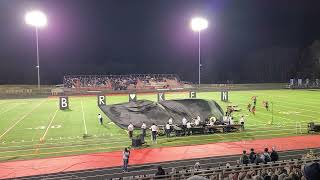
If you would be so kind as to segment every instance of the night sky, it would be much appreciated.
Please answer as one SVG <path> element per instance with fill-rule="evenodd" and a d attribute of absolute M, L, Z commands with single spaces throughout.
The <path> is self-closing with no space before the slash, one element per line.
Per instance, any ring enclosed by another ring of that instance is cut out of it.
<path fill-rule="evenodd" d="M 192 81 L 197 81 L 198 51 L 198 35 L 190 29 L 190 19 L 194 16 L 203 16 L 209 20 L 209 27 L 201 33 L 202 46 L 202 75 L 204 83 L 213 83 L 235 78 L 241 77 L 241 72 L 238 67 L 249 54 L 263 48 L 277 47 L 301 49 L 309 45 L 315 40 L 320 38 L 320 0 L 313 0 L 210 0 L 0 0 L 0 84 L 36 84 L 36 55 L 35 30 L 24 23 L 24 16 L 26 12 L 35 9 L 45 12 L 48 18 L 48 26 L 39 31 L 41 79 L 43 84 L 58 84 L 62 82 L 63 75 L 76 74 L 117 74 L 140 73 L 175 73 L 181 76 L 183 80 Z M 230 76 L 225 76 L 224 72 L 232 72 Z"/>

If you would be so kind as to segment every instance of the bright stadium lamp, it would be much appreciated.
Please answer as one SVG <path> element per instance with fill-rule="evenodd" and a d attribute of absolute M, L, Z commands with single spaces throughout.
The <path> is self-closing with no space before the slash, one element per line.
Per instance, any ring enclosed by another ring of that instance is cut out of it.
<path fill-rule="evenodd" d="M 190 25 L 191 25 L 191 29 L 196 32 L 198 32 L 198 39 L 199 43 L 198 46 L 199 52 L 198 50 L 199 55 L 198 53 L 199 67 L 198 65 L 199 71 L 199 81 L 198 79 L 199 86 L 200 88 L 201 80 L 201 62 L 200 58 L 201 60 L 200 38 L 200 32 L 208 27 L 208 21 L 205 19 L 200 17 L 196 17 L 192 19 Z"/>
<path fill-rule="evenodd" d="M 39 57 L 39 51 L 38 34 L 38 28 L 39 28 L 43 27 L 47 25 L 47 18 L 45 14 L 43 12 L 39 11 L 30 11 L 32 12 L 28 12 L 25 16 L 25 20 L 26 24 L 30 25 L 31 26 L 35 27 L 36 34 L 36 38 L 37 54 L 37 64 L 38 82 L 38 87 L 40 90 L 40 74 Z"/>
<path fill-rule="evenodd" d="M 25 19 L 26 24 L 33 26 L 37 28 L 46 26 L 47 24 L 47 20 L 46 16 L 43 12 L 39 11 L 31 11 L 26 14 Z"/>
<path fill-rule="evenodd" d="M 208 26 L 208 21 L 206 19 L 199 17 L 195 17 L 197 18 L 193 18 L 191 21 L 191 27 L 193 31 L 201 32 L 199 31 L 206 29 Z"/>

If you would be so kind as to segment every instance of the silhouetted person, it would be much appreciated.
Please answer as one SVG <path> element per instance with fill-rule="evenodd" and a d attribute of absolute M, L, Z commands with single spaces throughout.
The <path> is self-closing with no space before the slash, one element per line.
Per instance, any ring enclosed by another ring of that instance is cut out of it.
<path fill-rule="evenodd" d="M 156 176 L 161 176 L 165 175 L 165 172 L 163 168 L 161 167 L 163 166 L 158 166 L 157 171 L 155 175 Z"/>
<path fill-rule="evenodd" d="M 271 161 L 278 161 L 279 159 L 278 153 L 276 152 L 274 148 L 272 148 L 272 151 L 270 155 Z"/>

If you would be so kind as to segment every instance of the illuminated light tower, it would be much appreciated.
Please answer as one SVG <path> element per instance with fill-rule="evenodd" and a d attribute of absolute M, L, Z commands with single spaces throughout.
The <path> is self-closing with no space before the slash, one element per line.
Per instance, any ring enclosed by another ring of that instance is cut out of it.
<path fill-rule="evenodd" d="M 191 24 L 190 24 L 193 31 L 198 32 L 198 50 L 199 48 L 198 53 L 199 53 L 198 55 L 199 65 L 198 69 L 199 67 L 199 81 L 198 79 L 199 86 L 200 88 L 201 80 L 201 47 L 200 43 L 201 38 L 200 38 L 201 36 L 200 35 L 202 30 L 206 29 L 208 26 L 208 21 L 205 19 L 200 17 L 196 17 L 191 20 Z"/>
<path fill-rule="evenodd" d="M 40 73 L 39 56 L 39 50 L 38 33 L 38 28 L 41 28 L 46 26 L 47 24 L 47 18 L 45 14 L 43 12 L 39 11 L 30 11 L 32 12 L 28 12 L 25 16 L 25 21 L 27 25 L 31 25 L 31 26 L 35 27 L 36 34 L 36 38 L 37 60 L 37 64 L 38 82 L 38 87 L 40 90 Z"/>

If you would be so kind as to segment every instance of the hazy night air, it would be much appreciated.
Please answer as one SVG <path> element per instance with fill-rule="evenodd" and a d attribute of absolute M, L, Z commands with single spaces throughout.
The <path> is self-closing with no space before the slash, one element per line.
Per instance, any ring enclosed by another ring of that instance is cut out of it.
<path fill-rule="evenodd" d="M 304 72 L 308 68 L 298 62 L 305 62 L 302 55 L 305 49 L 313 45 L 320 37 L 320 26 L 318 22 L 320 15 L 320 1 L 303 1 L 299 0 L 281 1 L 276 0 L 262 1 L 251 0 L 239 1 L 202 0 L 122 1 L 113 0 L 103 1 L 72 0 L 65 1 L 59 0 L 0 0 L 0 21 L 1 25 L 0 34 L 0 84 L 37 84 L 36 59 L 36 46 L 34 29 L 26 25 L 24 21 L 24 13 L 37 8 L 48 15 L 48 26 L 39 32 L 41 79 L 42 84 L 61 84 L 63 75 L 72 74 L 118 74 L 141 73 L 177 73 L 186 81 L 198 82 L 198 35 L 190 29 L 190 18 L 197 16 L 205 17 L 209 23 L 209 28 L 201 33 L 201 82 L 206 83 L 215 83 L 230 80 L 237 82 L 286 82 L 293 76 L 297 76 L 297 72 Z M 269 68 L 269 64 L 273 64 L 281 69 Z"/>

